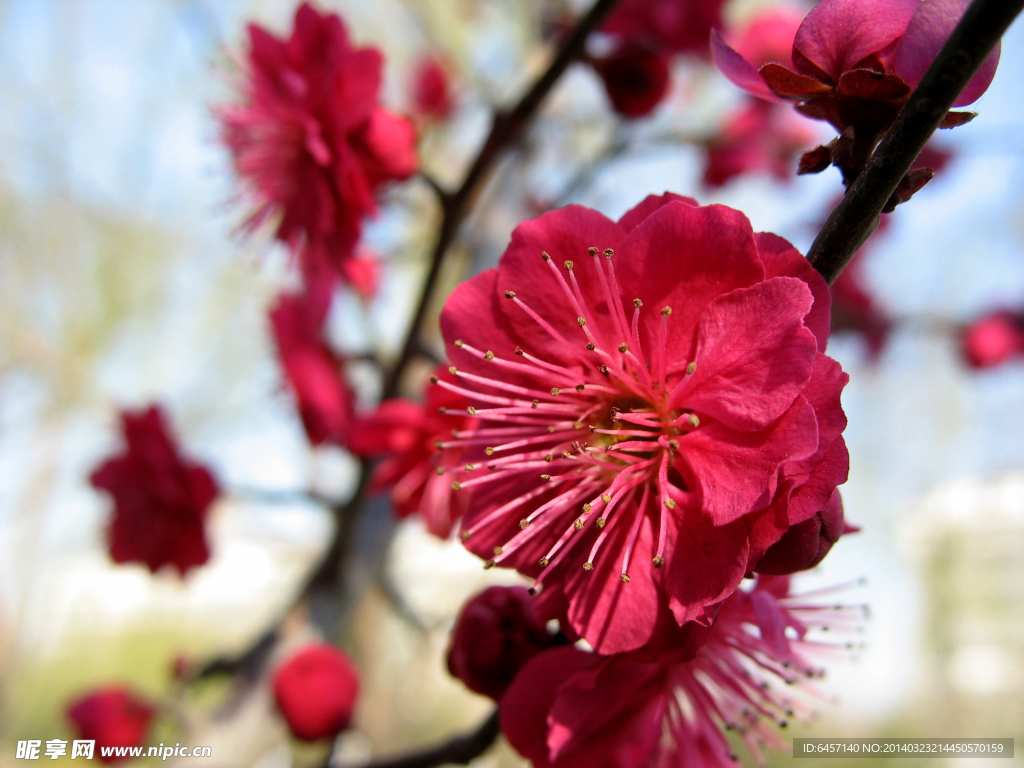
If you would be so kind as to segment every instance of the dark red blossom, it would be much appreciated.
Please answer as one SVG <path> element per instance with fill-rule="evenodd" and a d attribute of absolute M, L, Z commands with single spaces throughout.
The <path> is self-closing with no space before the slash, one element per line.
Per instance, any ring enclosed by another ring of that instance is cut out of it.
<path fill-rule="evenodd" d="M 474 417 L 447 413 L 467 408 L 465 397 L 446 389 L 429 385 L 422 405 L 402 398 L 385 401 L 370 415 L 359 419 L 353 429 L 348 448 L 356 454 L 384 459 L 375 467 L 371 480 L 370 492 L 379 492 L 389 488 L 396 511 L 401 518 L 419 512 L 429 531 L 440 538 L 448 538 L 454 523 L 465 512 L 465 497 L 453 495 L 452 478 L 457 477 L 461 466 L 462 451 L 456 449 L 442 450 L 447 445 L 465 437 L 462 432 L 473 429 L 478 423 Z M 444 366 L 438 368 L 434 377 L 454 383 L 454 378 Z"/>
<path fill-rule="evenodd" d="M 434 119 L 443 120 L 449 118 L 455 107 L 455 101 L 447 68 L 437 57 L 429 56 L 422 60 L 415 66 L 411 88 L 413 104 L 417 113 Z"/>
<path fill-rule="evenodd" d="M 347 278 L 345 262 L 353 255 L 364 219 L 377 213 L 374 193 L 388 181 L 406 179 L 417 170 L 414 132 L 408 121 L 381 108 L 378 103 L 383 59 L 377 48 L 353 48 L 342 20 L 336 14 L 322 14 L 305 2 L 296 11 L 294 29 L 289 39 L 279 39 L 255 23 L 248 27 L 250 43 L 240 87 L 244 103 L 220 108 L 224 142 L 232 153 L 237 173 L 249 183 L 256 206 L 246 225 L 252 229 L 270 218 L 278 219 L 276 237 L 298 252 L 304 269 L 330 265 L 343 280 Z"/>
<path fill-rule="evenodd" d="M 159 408 L 153 405 L 146 411 L 121 413 L 122 428 L 126 444 L 124 452 L 109 459 L 96 469 L 89 478 L 92 485 L 111 494 L 116 507 L 107 532 L 111 558 L 117 563 L 142 562 L 153 572 L 166 565 L 172 565 L 182 576 L 192 568 L 206 563 L 210 555 L 204 532 L 204 523 L 211 504 L 219 493 L 216 482 L 208 469 L 182 456 Z"/>
<path fill-rule="evenodd" d="M 755 234 L 743 214 L 722 206 L 699 207 L 691 200 L 668 194 L 650 197 L 616 223 L 589 209 L 572 205 L 519 225 L 499 265 L 455 289 L 440 319 L 458 384 L 437 384 L 468 398 L 470 408 L 457 412 L 480 419 L 479 427 L 447 445 L 465 451 L 454 489 L 471 495 L 461 534 L 467 547 L 494 565 L 513 567 L 534 579 L 547 615 L 561 616 L 601 654 L 659 644 L 691 619 L 709 625 L 719 604 L 787 528 L 818 513 L 845 477 L 847 456 L 840 434 L 846 423 L 838 396 L 848 377 L 823 352 L 828 335 L 829 295 L 824 281 L 789 243 L 773 234 Z"/>
<path fill-rule="evenodd" d="M 524 587 L 493 586 L 476 595 L 462 608 L 453 631 L 447 657 L 448 668 L 452 675 L 458 678 L 472 691 L 499 700 L 520 668 L 536 654 L 556 644 L 556 638 L 546 630 L 546 622 L 538 616 L 532 597 Z"/>
<path fill-rule="evenodd" d="M 279 358 L 297 405 L 301 419 L 310 442 L 315 445 L 330 442 L 344 445 L 347 441 L 353 417 L 353 397 L 343 374 L 343 363 L 323 339 L 323 325 L 330 307 L 331 295 L 329 286 L 320 285 L 302 293 L 282 294 L 270 315 Z"/>
<path fill-rule="evenodd" d="M 961 339 L 962 351 L 965 359 L 970 366 L 977 369 L 996 367 L 1016 357 L 1024 355 L 1024 312 L 1015 313 L 1009 311 L 1001 310 L 982 317 L 967 326 L 963 331 Z"/>
<path fill-rule="evenodd" d="M 728 45 L 716 31 L 711 34 L 712 55 L 718 68 L 733 82 L 751 94 L 770 100 L 798 101 L 798 111 L 811 118 L 826 120 L 845 136 L 831 150 L 833 163 L 845 170 L 859 168 L 918 83 L 968 5 L 970 0 L 822 0 L 804 19 L 795 34 L 791 56 L 766 62 L 747 58 L 742 51 Z M 985 92 L 995 72 L 999 56 L 998 45 L 958 98 L 954 106 L 970 105 Z M 958 125 L 970 118 L 962 113 L 949 113 L 946 126 Z"/>
<path fill-rule="evenodd" d="M 111 687 L 98 690 L 72 703 L 67 710 L 67 716 L 74 723 L 79 739 L 96 741 L 94 754 L 107 764 L 126 759 L 126 756 L 106 755 L 103 749 L 109 747 L 137 747 L 143 744 L 155 711 L 153 707 L 143 701 L 126 687 Z"/>
<path fill-rule="evenodd" d="M 665 56 L 644 44 L 627 41 L 603 58 L 593 59 L 592 64 L 602 80 L 614 110 L 628 118 L 639 118 L 651 113 L 667 94 L 670 80 L 668 61 Z"/>
<path fill-rule="evenodd" d="M 736 731 L 755 758 L 763 762 L 762 747 L 785 748 L 788 743 L 775 732 L 792 717 L 809 713 L 803 685 L 823 672 L 810 661 L 816 653 L 844 647 L 809 636 L 811 630 L 826 628 L 833 634 L 854 629 L 863 615 L 858 609 L 812 605 L 788 593 L 789 577 L 760 577 L 752 591 L 738 590 L 725 601 L 706 643 L 688 657 L 668 663 L 654 663 L 642 654 L 630 653 L 605 657 L 570 646 L 547 650 L 526 663 L 500 702 L 501 729 L 509 742 L 537 768 L 634 768 L 638 766 L 663 766 L 667 768 L 733 768 L 737 758 L 724 731 Z"/>
<path fill-rule="evenodd" d="M 278 708 L 296 738 L 307 741 L 332 738 L 349 726 L 359 690 L 359 674 L 346 655 L 333 646 L 325 643 L 307 645 L 278 667 L 273 676 L 273 691 Z"/>
<path fill-rule="evenodd" d="M 843 505 L 840 493 L 836 490 L 823 509 L 812 517 L 790 527 L 778 542 L 772 545 L 753 568 L 757 573 L 773 575 L 785 575 L 812 568 L 821 562 L 844 531 Z"/>
<path fill-rule="evenodd" d="M 713 28 L 721 26 L 722 10 L 726 0 L 620 0 L 604 25 L 603 31 L 623 39 L 652 45 L 670 54 L 690 53 L 705 57 L 709 55 L 709 33 Z"/>

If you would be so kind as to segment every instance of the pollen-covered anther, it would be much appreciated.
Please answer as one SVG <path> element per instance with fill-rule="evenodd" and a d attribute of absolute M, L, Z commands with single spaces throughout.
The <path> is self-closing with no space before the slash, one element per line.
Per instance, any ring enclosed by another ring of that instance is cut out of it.
<path fill-rule="evenodd" d="M 592 508 L 591 504 L 587 503 L 583 503 L 582 510 L 584 514 L 588 514 L 591 512 Z"/>
<path fill-rule="evenodd" d="M 581 328 L 585 326 L 586 324 L 586 318 L 581 316 L 580 315 L 577 319 L 578 324 Z"/>
<path fill-rule="evenodd" d="M 454 481 L 451 486 L 453 490 L 457 491 L 461 489 L 461 485 L 458 481 Z"/>
<path fill-rule="evenodd" d="M 463 541 L 468 540 L 471 536 L 471 532 L 469 531 L 462 531 L 460 535 Z"/>
<path fill-rule="evenodd" d="M 553 461 L 553 456 L 552 454 L 548 454 L 544 456 L 544 461 L 549 462 Z"/>
<path fill-rule="evenodd" d="M 695 372 L 696 368 L 696 363 L 692 362 L 687 365 L 686 370 L 687 375 L 691 375 Z"/>
<path fill-rule="evenodd" d="M 470 472 L 475 470 L 476 466 L 468 462 L 465 466 L 465 471 L 466 471 Z"/>
<path fill-rule="evenodd" d="M 630 581 L 630 576 L 626 573 L 622 573 L 620 576 L 620 580 L 624 583 L 629 583 Z"/>
<path fill-rule="evenodd" d="M 607 519 L 602 517 L 596 520 L 596 524 L 598 528 L 602 528 L 606 525 L 607 521 Z"/>
<path fill-rule="evenodd" d="M 552 387 L 554 388 L 551 388 L 550 392 L 552 396 L 558 396 L 560 393 L 560 389 L 556 387 Z"/>
<path fill-rule="evenodd" d="M 596 349 L 596 345 L 592 342 L 588 342 L 586 346 L 587 351 L 592 351 Z"/>
<path fill-rule="evenodd" d="M 670 448 L 678 450 L 677 449 L 679 448 L 679 444 L 678 440 L 672 439 L 671 438 L 668 442 Z"/>
<path fill-rule="evenodd" d="M 610 502 L 612 498 L 610 494 L 604 493 L 606 494 L 602 494 L 601 499 L 606 504 Z"/>
<path fill-rule="evenodd" d="M 603 255 L 607 258 L 611 258 L 615 254 L 614 253 L 613 249 L 609 248 L 608 248 L 603 251 Z"/>
<path fill-rule="evenodd" d="M 454 374 L 453 375 L 457 374 L 458 370 L 456 366 L 450 366 L 448 370 L 450 374 Z"/>
<path fill-rule="evenodd" d="M 519 524 L 521 529 L 525 529 L 529 526 L 530 522 L 527 518 L 524 518 L 519 521 Z"/>
<path fill-rule="evenodd" d="M 633 304 L 635 308 L 639 308 L 643 306 L 643 304 L 642 300 L 638 298 L 634 298 L 633 300 Z"/>
<path fill-rule="evenodd" d="M 583 428 L 583 424 L 581 422 L 575 421 L 574 421 L 572 425 L 573 429 L 576 430 L 580 430 Z"/>
<path fill-rule="evenodd" d="M 549 254 L 545 251 L 541 251 L 541 256 L 544 261 L 549 261 L 551 258 Z"/>
<path fill-rule="evenodd" d="M 460 348 L 464 347 L 463 346 L 463 341 L 460 339 L 458 339 L 453 342 L 455 347 Z"/>
<path fill-rule="evenodd" d="M 435 440 L 435 448 L 441 451 L 444 447 L 443 441 L 439 440 Z"/>
<path fill-rule="evenodd" d="M 574 262 L 570 260 L 566 260 L 564 263 L 564 267 L 568 270 L 572 270 L 574 266 Z"/>
<path fill-rule="evenodd" d="M 502 554 L 503 550 L 504 549 L 500 546 L 495 546 L 493 549 L 494 555 L 498 556 Z"/>
<path fill-rule="evenodd" d="M 652 561 L 655 568 L 659 568 L 663 565 L 665 561 L 663 557 L 659 556 L 655 556 Z"/>
<path fill-rule="evenodd" d="M 472 406 L 468 406 L 467 409 L 467 413 L 470 415 L 474 415 L 478 412 L 476 408 Z"/>
<path fill-rule="evenodd" d="M 571 458 L 572 454 L 567 450 L 563 450 L 562 453 L 563 458 Z"/>
<path fill-rule="evenodd" d="M 492 447 L 486 447 L 485 450 L 485 454 L 489 456 L 493 455 L 495 451 L 496 450 Z"/>
<path fill-rule="evenodd" d="M 550 481 L 551 479 L 551 475 L 549 474 L 543 474 L 539 476 L 542 481 Z"/>
<path fill-rule="evenodd" d="M 677 505 L 675 500 L 671 498 L 667 498 L 664 503 L 667 508 L 671 509 L 675 509 Z"/>
<path fill-rule="evenodd" d="M 606 374 L 608 373 L 608 369 L 607 365 L 600 365 L 599 370 L 602 374 Z"/>
<path fill-rule="evenodd" d="M 700 422 L 699 418 L 694 414 L 688 414 L 687 421 L 691 427 L 695 428 L 699 426 Z"/>
<path fill-rule="evenodd" d="M 489 361 L 493 360 L 495 357 L 495 355 L 493 351 L 489 350 L 485 352 L 484 358 Z"/>
<path fill-rule="evenodd" d="M 575 387 L 576 392 L 579 393 L 583 393 L 585 386 L 584 384 L 577 384 Z"/>
<path fill-rule="evenodd" d="M 574 529 L 577 531 L 581 530 L 584 526 L 585 522 L 581 519 L 576 519 L 573 524 Z"/>
<path fill-rule="evenodd" d="M 584 563 L 583 568 L 586 571 L 592 571 L 594 567 L 593 563 L 588 561 Z"/>
<path fill-rule="evenodd" d="M 595 247 L 589 247 L 588 250 L 588 254 L 591 256 L 597 256 L 599 252 L 599 250 Z"/>
<path fill-rule="evenodd" d="M 485 570 L 492 569 L 495 565 L 495 561 L 492 559 L 488 559 L 484 564 L 483 566 Z"/>
<path fill-rule="evenodd" d="M 670 306 L 664 306 L 660 311 L 662 316 L 667 317 L 671 315 L 673 310 Z"/>
<path fill-rule="evenodd" d="M 524 352 L 521 347 L 517 346 L 514 351 L 514 355 L 520 356 L 524 355 Z"/>
<path fill-rule="evenodd" d="M 510 290 L 505 290 L 504 293 L 505 298 L 509 299 L 513 299 L 516 297 L 516 293 L 514 291 Z"/>
<path fill-rule="evenodd" d="M 619 352 L 623 353 L 627 352 L 629 348 L 628 344 L 624 342 L 625 343 L 621 343 L 618 347 Z"/>
<path fill-rule="evenodd" d="M 538 407 L 540 403 L 539 399 L 534 399 L 531 404 L 531 408 L 534 409 L 538 408 Z"/>
<path fill-rule="evenodd" d="M 442 467 L 437 467 L 435 471 L 436 471 L 436 474 L 440 476 L 444 474 L 446 470 Z"/>
<path fill-rule="evenodd" d="M 544 558 L 540 559 L 539 564 L 542 567 L 546 567 L 549 563 L 549 559 L 547 558 Z"/>
<path fill-rule="evenodd" d="M 432 384 L 436 384 L 439 382 L 439 378 L 435 375 L 431 375 L 430 379 L 430 383 Z"/>

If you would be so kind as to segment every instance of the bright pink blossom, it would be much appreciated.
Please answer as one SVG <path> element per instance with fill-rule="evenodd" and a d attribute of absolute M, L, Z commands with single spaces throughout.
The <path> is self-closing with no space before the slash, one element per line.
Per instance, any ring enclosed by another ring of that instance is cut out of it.
<path fill-rule="evenodd" d="M 282 294 L 270 315 L 279 358 L 297 405 L 299 414 L 310 442 L 315 445 L 330 442 L 344 445 L 347 441 L 353 418 L 353 397 L 343 373 L 343 363 L 323 339 L 323 325 L 330 307 L 331 297 L 329 286 L 320 286 L 302 293 Z"/>
<path fill-rule="evenodd" d="M 445 120 L 454 112 L 455 104 L 449 73 L 444 64 L 437 57 L 429 56 L 420 61 L 415 67 L 411 91 L 414 106 L 417 113 L 434 119 Z"/>
<path fill-rule="evenodd" d="M 616 223 L 591 210 L 572 205 L 519 225 L 499 265 L 455 289 L 440 318 L 458 384 L 438 383 L 466 397 L 481 426 L 447 445 L 467 452 L 454 488 L 472 496 L 461 530 L 467 547 L 482 557 L 535 578 L 547 611 L 564 611 L 569 626 L 601 653 L 626 651 L 654 642 L 693 619 L 709 625 L 717 605 L 736 589 L 743 576 L 787 528 L 820 512 L 846 473 L 847 453 L 840 434 L 846 423 L 838 396 L 848 377 L 823 352 L 828 334 L 829 297 L 825 282 L 790 244 L 773 234 L 754 233 L 743 214 L 722 206 L 699 207 L 691 200 L 670 194 L 649 197 Z"/>
<path fill-rule="evenodd" d="M 124 452 L 109 459 L 96 469 L 89 478 L 92 485 L 111 494 L 116 507 L 107 532 L 111 558 L 118 563 L 141 562 L 154 572 L 166 565 L 172 565 L 182 576 L 194 567 L 206 563 L 210 554 L 205 535 L 204 523 L 210 506 L 219 493 L 217 485 L 209 470 L 181 455 L 160 409 L 154 405 L 146 411 L 121 413 L 122 428 L 126 444 Z"/>
<path fill-rule="evenodd" d="M 711 30 L 721 25 L 721 17 L 724 0 L 620 0 L 604 25 L 603 31 L 623 39 L 654 45 L 669 54 L 691 53 L 705 57 L 709 55 L 708 37 Z"/>
<path fill-rule="evenodd" d="M 1024 313 L 1014 313 L 1007 311 L 998 311 L 985 316 L 973 322 L 964 329 L 961 340 L 963 354 L 965 359 L 970 366 L 977 369 L 984 369 L 998 366 L 1017 356 L 1024 355 Z"/>
<path fill-rule="evenodd" d="M 392 501 L 400 518 L 419 512 L 430 532 L 441 538 L 448 538 L 454 524 L 465 511 L 465 497 L 453 494 L 452 481 L 459 473 L 463 451 L 456 448 L 442 449 L 448 444 L 466 437 L 464 433 L 476 427 L 476 418 L 447 412 L 464 410 L 468 403 L 463 396 L 441 387 L 428 386 L 423 405 L 402 398 L 385 401 L 370 415 L 359 419 L 352 432 L 348 448 L 357 455 L 384 458 L 373 470 L 370 490 L 375 493 L 390 488 Z M 455 382 L 450 373 L 442 365 L 432 378 Z"/>
<path fill-rule="evenodd" d="M 273 691 L 278 708 L 296 739 L 315 741 L 333 737 L 348 727 L 359 691 L 359 676 L 357 670 L 345 654 L 333 646 L 325 643 L 307 645 L 278 667 L 273 676 Z"/>
<path fill-rule="evenodd" d="M 245 103 L 220 109 L 224 141 L 232 153 L 237 173 L 251 185 L 257 208 L 247 221 L 250 229 L 275 216 L 279 221 L 275 235 L 298 252 L 304 269 L 330 265 L 342 279 L 347 278 L 345 262 L 353 255 L 365 217 L 377 214 L 374 193 L 388 181 L 406 179 L 418 169 L 414 132 L 408 120 L 382 109 L 378 104 L 383 58 L 376 48 L 353 48 L 342 20 L 336 14 L 321 14 L 306 2 L 296 12 L 294 29 L 289 39 L 280 39 L 255 24 L 248 26 L 250 42 L 241 88 Z"/>
<path fill-rule="evenodd" d="M 126 756 L 104 755 L 104 747 L 137 747 L 143 744 L 155 711 L 153 707 L 143 701 L 127 688 L 119 687 L 111 687 L 98 690 L 74 702 L 68 707 L 67 716 L 74 723 L 79 739 L 96 741 L 94 755 L 107 764 L 126 759 Z"/>
<path fill-rule="evenodd" d="M 557 643 L 556 637 L 547 631 L 546 623 L 537 613 L 533 598 L 524 587 L 493 586 L 476 595 L 463 606 L 453 630 L 447 658 L 449 672 L 475 692 L 499 700 L 521 667 L 532 657 Z"/>
<path fill-rule="evenodd" d="M 640 43 L 627 41 L 603 58 L 593 60 L 593 66 L 602 79 L 609 98 L 615 111 L 629 118 L 640 118 L 652 112 L 668 93 L 670 76 L 667 58 L 656 50 Z"/>
<path fill-rule="evenodd" d="M 826 650 L 839 655 L 843 646 L 825 642 L 807 633 L 827 627 L 833 635 L 854 629 L 862 616 L 858 609 L 813 605 L 788 593 L 789 577 L 760 577 L 752 591 L 737 590 L 724 603 L 706 642 L 687 658 L 660 664 L 634 653 L 604 657 L 569 646 L 545 651 L 524 666 L 500 703 L 501 728 L 508 741 L 537 768 L 633 768 L 637 766 L 663 766 L 667 768 L 733 768 L 737 759 L 723 731 L 736 730 L 753 756 L 762 761 L 762 747 L 783 748 L 789 744 L 775 732 L 793 716 L 808 712 L 809 681 L 823 673 L 810 659 Z"/>
<path fill-rule="evenodd" d="M 767 62 L 746 58 L 743 52 L 727 44 L 716 31 L 711 34 L 712 55 L 718 68 L 733 82 L 751 94 L 770 100 L 784 99 L 799 102 L 798 110 L 806 116 L 829 121 L 840 133 L 852 125 L 857 140 L 868 149 L 886 129 L 921 78 L 968 5 L 970 0 L 822 0 L 805 18 L 794 35 L 791 56 Z M 995 72 L 999 56 L 998 45 L 959 97 L 954 106 L 972 104 L 985 92 Z M 948 125 L 956 125 L 968 118 L 951 114 Z"/>

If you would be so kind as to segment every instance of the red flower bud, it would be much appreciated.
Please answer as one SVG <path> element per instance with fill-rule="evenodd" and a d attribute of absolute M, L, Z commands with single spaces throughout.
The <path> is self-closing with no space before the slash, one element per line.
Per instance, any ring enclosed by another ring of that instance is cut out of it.
<path fill-rule="evenodd" d="M 753 569 L 758 573 L 772 575 L 781 575 L 793 573 L 811 568 L 818 564 L 844 532 L 843 502 L 837 489 L 822 510 L 809 519 L 790 527 L 778 542 L 770 547 Z"/>
<path fill-rule="evenodd" d="M 448 654 L 448 668 L 452 675 L 462 680 L 471 690 L 497 700 L 501 697 L 521 667 L 537 653 L 555 644 L 555 638 L 548 633 L 544 622 L 536 616 L 532 598 L 525 588 L 493 586 L 473 598 L 463 607 L 453 631 Z"/>
<path fill-rule="evenodd" d="M 614 109 L 621 114 L 630 118 L 642 117 L 650 113 L 664 98 L 667 93 L 669 84 L 669 70 L 666 58 L 650 48 L 633 42 L 626 42 L 607 57 L 595 61 L 594 65 L 603 82 Z"/>
<path fill-rule="evenodd" d="M 329 644 L 319 643 L 305 647 L 278 668 L 274 675 L 273 686 L 277 706 L 296 738 L 309 741 L 332 738 L 347 727 L 350 721 L 359 690 L 359 677 L 356 669 L 346 655 Z"/>
<path fill-rule="evenodd" d="M 1024 350 L 1024 322 L 1018 321 L 1009 313 L 997 312 L 977 320 L 965 329 L 961 341 L 964 356 L 971 367 L 980 369 L 998 366 Z"/>
<path fill-rule="evenodd" d="M 109 763 L 125 759 L 125 756 L 103 755 L 102 747 L 136 747 L 142 745 L 155 711 L 151 706 L 137 698 L 130 690 L 120 687 L 112 687 L 99 690 L 72 703 L 67 710 L 67 716 L 74 724 L 80 739 L 96 741 L 96 753 L 103 762 Z"/>

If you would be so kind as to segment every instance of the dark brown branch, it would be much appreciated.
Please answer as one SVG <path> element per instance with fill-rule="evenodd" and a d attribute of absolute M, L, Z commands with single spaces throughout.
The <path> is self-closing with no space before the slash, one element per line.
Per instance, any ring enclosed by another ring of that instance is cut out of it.
<path fill-rule="evenodd" d="M 431 768 L 447 764 L 466 765 L 486 751 L 495 741 L 499 733 L 499 714 L 497 710 L 473 733 L 456 737 L 445 743 L 422 752 L 366 764 L 361 768 Z M 329 768 L 329 763 L 323 768 Z"/>
<path fill-rule="evenodd" d="M 808 252 L 809 261 L 831 284 L 878 225 L 880 214 L 913 162 L 958 96 L 1024 5 L 1024 0 L 974 0 L 886 134 L 864 169 L 828 218 Z"/>
<path fill-rule="evenodd" d="M 571 63 L 583 53 L 588 36 L 596 29 L 617 0 L 597 0 L 565 41 L 548 68 L 515 106 L 510 111 L 496 113 L 491 130 L 459 188 L 453 193 L 440 195 L 442 206 L 442 222 L 425 282 L 399 357 L 385 383 L 383 394 L 384 399 L 392 397 L 398 392 L 402 376 L 416 352 L 423 323 L 446 255 L 470 207 L 471 202 L 480 184 L 499 157 L 519 140 L 524 130 L 548 94 Z"/>

